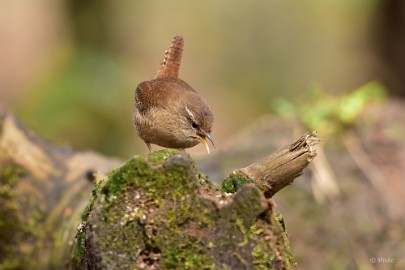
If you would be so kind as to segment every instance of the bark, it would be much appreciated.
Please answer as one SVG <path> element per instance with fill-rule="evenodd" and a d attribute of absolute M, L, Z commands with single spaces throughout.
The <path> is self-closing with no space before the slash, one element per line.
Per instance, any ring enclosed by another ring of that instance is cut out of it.
<path fill-rule="evenodd" d="M 0 249 L 0 268 L 41 269 L 67 267 L 73 269 L 266 269 L 287 269 L 294 265 L 282 217 L 276 212 L 273 202 L 266 197 L 272 196 L 299 175 L 316 154 L 313 147 L 318 141 L 315 133 L 308 133 L 294 143 L 263 160 L 242 169 L 236 170 L 221 183 L 221 191 L 208 181 L 196 168 L 192 159 L 184 151 L 168 149 L 156 152 L 146 157 L 136 156 L 119 167 L 122 162 L 93 152 L 76 152 L 70 149 L 56 146 L 37 137 L 30 132 L 9 113 L 2 113 L 0 123 L 0 179 L 2 186 L 0 193 L 0 235 L 2 243 Z"/>
<path fill-rule="evenodd" d="M 241 169 L 236 170 L 221 183 L 221 189 L 226 192 L 234 192 L 236 187 L 246 182 L 253 182 L 265 192 L 266 197 L 271 197 L 280 190 L 293 182 L 293 180 L 302 174 L 303 169 L 307 167 L 312 160 L 317 155 L 314 147 L 320 141 L 315 132 L 309 132 L 290 145 L 286 147 L 258 162 Z"/>
<path fill-rule="evenodd" d="M 405 71 L 405 55 L 403 51 L 405 44 L 405 2 L 403 1 L 391 0 L 379 1 L 379 2 L 375 10 L 374 23 L 371 28 L 372 29 L 372 42 L 370 42 L 375 49 L 375 56 L 379 62 L 376 68 L 377 78 L 382 81 L 384 85 L 386 85 L 392 95 L 403 98 L 405 97 L 405 93 L 404 89 L 405 85 L 405 79 L 403 75 Z"/>

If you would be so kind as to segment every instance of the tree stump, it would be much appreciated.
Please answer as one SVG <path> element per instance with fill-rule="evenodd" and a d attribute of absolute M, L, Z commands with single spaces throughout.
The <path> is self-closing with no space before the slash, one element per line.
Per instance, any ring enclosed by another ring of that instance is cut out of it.
<path fill-rule="evenodd" d="M 319 141 L 315 133 L 308 133 L 295 142 L 265 159 L 242 169 L 237 169 L 221 182 L 219 188 L 210 183 L 206 177 L 198 171 L 189 155 L 182 150 L 169 149 L 155 152 L 146 157 L 136 156 L 120 166 L 121 161 L 105 157 L 93 152 L 79 152 L 55 146 L 37 137 L 30 132 L 9 113 L 2 112 L 0 120 L 0 179 L 2 188 L 0 192 L 0 235 L 2 244 L 0 248 L 0 268 L 37 269 L 57 268 L 84 269 L 288 269 L 294 265 L 282 217 L 275 210 L 275 206 L 270 197 L 294 180 L 316 155 L 314 147 Z"/>

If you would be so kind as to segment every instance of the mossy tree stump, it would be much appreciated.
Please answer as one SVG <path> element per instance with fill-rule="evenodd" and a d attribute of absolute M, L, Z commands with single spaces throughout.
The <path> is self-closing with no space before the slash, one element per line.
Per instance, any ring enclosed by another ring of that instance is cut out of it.
<path fill-rule="evenodd" d="M 99 183 L 96 188 L 93 199 L 83 218 L 83 226 L 78 235 L 74 253 L 78 268 L 99 269 L 267 269 L 280 269 L 289 268 L 293 263 L 286 234 L 280 216 L 274 211 L 272 202 L 264 197 L 263 193 L 253 184 L 244 185 L 233 195 L 228 195 L 218 190 L 199 174 L 190 158 L 184 151 L 172 150 L 163 150 L 152 154 L 147 158 L 135 157 L 111 173 L 108 179 Z"/>
<path fill-rule="evenodd" d="M 57 147 L 38 138 L 30 132 L 9 113 L 0 114 L 0 179 L 3 185 L 0 191 L 1 239 L 0 269 L 58 269 L 67 267 L 71 269 L 287 269 L 294 265 L 283 221 L 269 198 L 296 178 L 316 155 L 313 146 L 319 141 L 314 133 L 309 133 L 292 144 L 263 160 L 244 168 L 236 170 L 227 177 L 218 188 L 213 185 L 198 171 L 189 155 L 179 150 L 161 150 L 145 157 L 136 156 L 117 168 L 119 161 L 90 152 L 76 152 L 69 149 Z M 97 181 L 89 200 L 92 176 L 95 171 L 107 177 L 96 177 Z"/>

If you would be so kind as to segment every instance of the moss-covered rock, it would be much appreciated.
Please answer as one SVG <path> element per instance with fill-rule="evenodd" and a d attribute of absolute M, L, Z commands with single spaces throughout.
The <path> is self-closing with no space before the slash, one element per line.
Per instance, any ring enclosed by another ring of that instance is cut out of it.
<path fill-rule="evenodd" d="M 243 185 L 234 195 L 222 193 L 199 174 L 191 159 L 184 151 L 174 150 L 163 150 L 154 153 L 145 158 L 136 156 L 112 172 L 106 180 L 96 186 L 89 206 L 83 216 L 83 223 L 78 233 L 72 254 L 73 258 L 72 268 L 87 269 L 282 269 L 289 268 L 293 263 L 289 249 L 289 245 L 283 225 L 278 215 L 273 210 L 273 203 L 264 197 L 261 191 L 252 184 Z"/>

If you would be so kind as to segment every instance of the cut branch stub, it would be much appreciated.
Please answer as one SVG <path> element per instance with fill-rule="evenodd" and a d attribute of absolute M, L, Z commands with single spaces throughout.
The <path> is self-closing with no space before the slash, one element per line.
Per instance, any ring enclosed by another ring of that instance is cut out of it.
<path fill-rule="evenodd" d="M 226 192 L 236 192 L 240 186 L 247 182 L 253 182 L 265 192 L 266 197 L 271 197 L 280 190 L 291 183 L 296 178 L 301 175 L 304 168 L 307 167 L 316 155 L 316 152 L 314 146 L 320 142 L 316 132 L 309 132 L 290 145 L 271 155 L 263 160 L 241 169 L 236 170 L 221 183 L 221 189 Z"/>
<path fill-rule="evenodd" d="M 175 36 L 172 41 L 170 47 L 165 51 L 164 58 L 158 71 L 155 77 L 156 79 L 167 78 L 179 78 L 179 71 L 180 67 L 184 43 L 183 38 L 179 36 Z"/>

